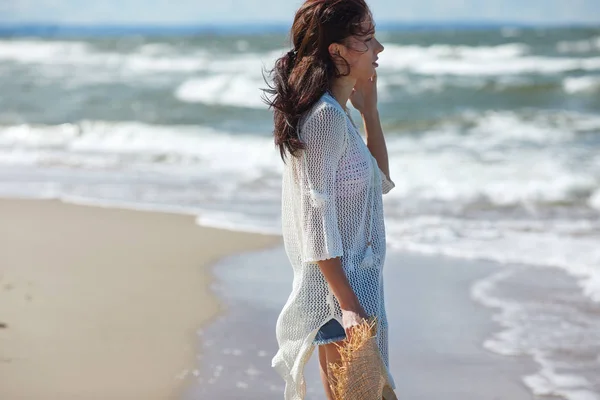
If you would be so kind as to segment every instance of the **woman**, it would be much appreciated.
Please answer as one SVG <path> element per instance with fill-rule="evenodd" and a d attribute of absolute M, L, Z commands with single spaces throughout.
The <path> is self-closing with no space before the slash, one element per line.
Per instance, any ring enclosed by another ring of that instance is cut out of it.
<path fill-rule="evenodd" d="M 272 72 L 273 84 L 267 92 L 271 95 L 267 102 L 274 110 L 275 140 L 285 164 L 283 180 L 282 207 L 284 245 L 294 272 L 292 292 L 278 319 L 276 328 L 279 350 L 273 359 L 273 366 L 286 381 L 285 399 L 303 399 L 306 391 L 303 375 L 304 366 L 316 344 L 319 350 L 320 371 L 327 396 L 332 400 L 327 365 L 340 359 L 335 344 L 351 334 L 352 328 L 368 317 L 377 316 L 378 345 L 384 362 L 388 366 L 387 337 L 387 323 L 383 298 L 382 268 L 385 257 L 385 235 L 381 195 L 395 186 L 389 178 L 388 157 L 377 109 L 376 72 L 377 58 L 383 47 L 374 36 L 374 25 L 371 13 L 364 0 L 307 0 L 296 13 L 291 33 L 293 49 L 278 60 Z M 366 132 L 367 145 L 363 140 L 346 109 L 348 99 L 361 114 Z"/>

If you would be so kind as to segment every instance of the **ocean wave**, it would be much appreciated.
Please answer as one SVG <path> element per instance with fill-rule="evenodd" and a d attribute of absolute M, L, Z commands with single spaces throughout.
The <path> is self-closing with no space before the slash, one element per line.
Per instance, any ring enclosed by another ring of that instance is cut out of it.
<path fill-rule="evenodd" d="M 482 60 L 497 59 L 508 59 L 520 57 L 529 53 L 531 49 L 528 45 L 520 43 L 516 43 L 494 46 L 434 45 L 427 46 L 407 45 L 399 45 L 386 43 L 384 52 L 381 53 L 382 56 L 386 53 L 396 56 L 402 56 L 403 59 L 416 61 L 428 59 L 478 59 Z"/>
<path fill-rule="evenodd" d="M 560 53 L 588 53 L 598 51 L 600 51 L 600 36 L 587 39 L 574 41 L 562 41 L 558 42 L 556 46 L 556 50 Z"/>
<path fill-rule="evenodd" d="M 204 71 L 211 74 L 200 77 L 195 77 L 184 82 L 175 90 L 174 95 L 177 99 L 183 102 L 200 103 L 211 105 L 219 105 L 263 109 L 267 107 L 261 98 L 263 94 L 262 89 L 267 86 L 262 74 L 273 65 L 277 57 L 281 56 L 281 51 L 272 51 L 262 55 L 247 54 L 231 59 L 220 59 L 204 65 Z"/>
<path fill-rule="evenodd" d="M 38 63 L 58 61 L 67 59 L 78 60 L 84 60 L 85 55 L 89 54 L 90 50 L 88 44 L 84 42 L 58 41 L 13 40 L 0 40 L 0 60 L 7 60 L 25 63 Z"/>
<path fill-rule="evenodd" d="M 588 204 L 590 207 L 600 211 L 600 188 L 599 188 L 593 193 L 592 193 L 588 200 Z"/>
<path fill-rule="evenodd" d="M 267 106 L 262 102 L 261 97 L 262 93 L 260 89 L 266 86 L 265 82 L 260 78 L 244 75 L 237 75 L 222 74 L 218 75 L 212 75 L 205 78 L 197 78 L 186 81 L 177 88 L 175 92 L 175 97 L 182 102 L 199 103 L 211 105 L 222 105 L 238 107 L 244 107 L 260 109 L 266 109 Z"/>
<path fill-rule="evenodd" d="M 388 148 L 392 173 L 398 171 L 395 181 L 396 188 L 392 197 L 398 196 L 408 203 L 412 201 L 439 201 L 465 205 L 483 201 L 499 206 L 530 204 L 574 203 L 585 200 L 600 184 L 600 174 L 593 161 L 594 148 L 582 150 L 577 144 L 578 135 L 600 130 L 600 116 L 575 113 L 540 113 L 532 115 L 522 115 L 511 112 L 487 112 L 464 115 L 461 121 L 449 121 L 416 135 L 405 132 L 400 136 L 389 136 Z"/>
<path fill-rule="evenodd" d="M 568 93 L 573 94 L 591 92 L 595 92 L 600 91 L 600 76 L 582 76 L 580 77 L 568 77 L 564 79 L 563 84 L 564 91 Z"/>
<path fill-rule="evenodd" d="M 600 178 L 593 148 L 582 148 L 577 145 L 578 136 L 600 131 L 600 117 L 574 112 L 540 112 L 534 113 L 496 112 L 469 112 L 456 119 L 439 122 L 421 132 L 389 132 L 387 143 L 392 173 L 396 174 L 396 188 L 391 196 L 406 202 L 442 202 L 464 206 L 483 201 L 498 206 L 587 202 L 596 205 L 593 194 L 600 186 Z M 201 164 L 212 165 L 219 160 L 219 169 L 228 164 L 232 172 L 240 165 L 226 161 L 230 154 L 252 150 L 252 157 L 242 157 L 246 163 L 254 159 L 258 164 L 252 167 L 245 163 L 239 172 L 259 171 L 265 161 L 274 172 L 280 169 L 270 136 L 234 135 L 204 127 L 151 125 L 134 122 L 113 123 L 100 121 L 82 121 L 78 123 L 53 126 L 37 125 L 0 126 L 0 160 L 9 165 L 20 158 L 28 163 L 66 163 L 70 160 L 80 166 L 86 156 L 96 155 L 95 165 L 103 155 L 109 165 L 143 162 L 147 164 L 180 166 Z M 251 87 L 247 93 L 238 92 L 245 106 L 259 106 L 258 92 L 254 103 L 249 102 Z M 201 81 L 190 86 L 199 93 L 207 93 L 214 105 L 214 97 Z M 221 103 L 239 101 L 225 97 Z M 201 97 L 190 101 L 204 101 Z"/>
<path fill-rule="evenodd" d="M 0 60 L 16 61 L 20 63 L 62 66 L 66 65 L 84 67 L 100 67 L 109 68 L 118 72 L 127 71 L 142 73 L 173 72 L 196 72 L 203 71 L 215 73 L 235 73 L 256 70 L 259 75 L 263 65 L 272 65 L 277 57 L 282 54 L 284 50 L 272 51 L 258 54 L 245 52 L 237 53 L 219 53 L 200 47 L 187 49 L 183 51 L 165 43 L 150 43 L 139 46 L 126 53 L 95 48 L 91 44 L 84 42 L 18 40 L 0 40 Z"/>
<path fill-rule="evenodd" d="M 117 80 L 124 74 L 132 75 L 142 73 L 179 72 L 193 72 L 203 70 L 211 57 L 200 51 L 190 56 L 175 55 L 165 55 L 158 51 L 154 52 L 142 49 L 141 53 L 122 53 L 97 50 L 87 43 L 79 42 L 40 42 L 19 40 L 17 41 L 0 41 L 0 60 L 14 61 L 23 64 L 32 64 L 42 68 L 41 73 L 60 79 L 68 79 L 75 75 L 85 75 L 85 79 L 94 80 L 94 75 L 100 73 Z M 73 74 L 73 69 L 81 69 L 80 74 Z M 82 80 L 81 76 L 77 76 L 78 80 Z"/>
<path fill-rule="evenodd" d="M 183 169 L 203 167 L 213 169 L 212 173 L 234 173 L 240 176 L 256 176 L 258 170 L 266 168 L 275 171 L 280 167 L 273 150 L 270 138 L 253 135 L 233 134 L 206 127 L 190 126 L 169 126 L 151 125 L 135 122 L 82 121 L 78 123 L 53 126 L 28 124 L 15 126 L 0 127 L 0 161 L 7 165 L 49 165 L 79 167 L 87 166 L 98 168 L 118 168 L 131 169 L 140 164 L 148 166 L 155 165 L 154 170 L 164 168 L 167 172 L 171 166 Z"/>
<path fill-rule="evenodd" d="M 564 88 L 564 82 L 556 78 L 545 79 L 541 80 L 527 76 L 521 75 L 477 76 L 447 75 L 415 75 L 403 70 L 403 72 L 381 73 L 378 78 L 378 88 L 382 94 L 382 100 L 386 102 L 393 102 L 398 93 L 394 94 L 394 89 L 398 88 L 410 94 L 439 93 L 456 89 L 462 89 L 500 93 L 510 91 L 522 91 L 555 90 Z"/>
<path fill-rule="evenodd" d="M 427 47 L 417 46 L 403 46 L 391 44 L 387 44 L 385 49 L 380 55 L 380 64 L 382 71 L 389 70 L 393 71 L 403 70 L 418 74 L 429 75 L 486 76 L 525 74 L 530 73 L 549 74 L 580 70 L 594 71 L 600 69 L 600 57 L 585 58 L 546 57 L 529 55 L 529 47 L 522 44 L 509 44 L 492 47 L 441 46 L 437 45 Z"/>
<path fill-rule="evenodd" d="M 174 90 L 174 96 L 182 102 L 228 105 L 235 107 L 265 108 L 262 102 L 260 89 L 266 86 L 262 73 L 273 65 L 276 59 L 283 51 L 270 51 L 262 53 L 239 52 L 235 54 L 218 54 L 201 47 L 191 47 L 185 51 L 169 44 L 161 43 L 147 43 L 133 48 L 128 52 L 120 52 L 99 48 L 85 42 L 57 42 L 17 40 L 11 41 L 0 41 L 0 64 L 2 60 L 17 62 L 18 66 L 8 65 L 18 73 L 23 73 L 20 65 L 25 65 L 27 74 L 34 70 L 38 83 L 59 84 L 66 89 L 79 89 L 88 86 L 104 85 L 119 83 L 149 88 L 156 87 Z"/>

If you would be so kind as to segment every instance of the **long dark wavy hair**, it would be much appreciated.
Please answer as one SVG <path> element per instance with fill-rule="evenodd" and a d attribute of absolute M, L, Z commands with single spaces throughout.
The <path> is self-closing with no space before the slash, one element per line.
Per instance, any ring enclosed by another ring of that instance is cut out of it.
<path fill-rule="evenodd" d="M 274 112 L 274 135 L 275 145 L 279 147 L 281 156 L 285 163 L 286 153 L 296 156 L 305 147 L 298 135 L 298 125 L 302 114 L 311 108 L 325 92 L 331 89 L 331 84 L 334 78 L 349 75 L 351 65 L 338 54 L 330 55 L 329 44 L 338 43 L 347 45 L 346 40 L 353 35 L 361 36 L 373 33 L 373 25 L 366 32 L 363 23 L 372 14 L 365 0 L 306 0 L 296 13 L 291 30 L 291 41 L 294 48 L 277 60 L 274 67 L 269 73 L 273 83 L 267 81 L 268 89 L 264 89 L 263 99 Z M 334 57 L 338 59 L 340 65 L 344 66 L 343 71 L 338 70 Z"/>

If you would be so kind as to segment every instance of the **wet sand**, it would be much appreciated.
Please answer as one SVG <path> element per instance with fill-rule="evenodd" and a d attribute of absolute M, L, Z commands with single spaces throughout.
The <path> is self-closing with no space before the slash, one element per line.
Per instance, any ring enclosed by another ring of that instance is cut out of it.
<path fill-rule="evenodd" d="M 385 269 L 387 310 L 390 327 L 390 360 L 399 398 L 427 400 L 523 400 L 533 398 L 522 382 L 522 377 L 535 371 L 537 366 L 527 357 L 504 357 L 485 350 L 481 343 L 499 328 L 492 320 L 492 312 L 471 300 L 470 289 L 473 283 L 505 267 L 490 263 L 389 253 Z M 228 307 L 227 312 L 205 328 L 200 339 L 204 347 L 202 361 L 193 372 L 194 379 L 182 399 L 282 399 L 283 382 L 269 365 L 277 347 L 274 329 L 277 316 L 289 293 L 291 286 L 291 271 L 282 247 L 249 254 L 231 256 L 217 263 L 213 269 L 216 277 L 213 287 Z M 324 399 L 314 352 L 305 370 L 308 400 Z"/>

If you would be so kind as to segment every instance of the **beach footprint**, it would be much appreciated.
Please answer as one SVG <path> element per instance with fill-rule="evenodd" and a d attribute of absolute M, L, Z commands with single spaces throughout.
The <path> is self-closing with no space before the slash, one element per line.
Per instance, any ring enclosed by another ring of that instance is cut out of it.
<path fill-rule="evenodd" d="M 3 286 L 4 290 L 7 292 L 11 291 L 16 288 L 15 287 L 13 284 L 9 283 L 5 283 Z M 30 293 L 26 293 L 24 297 L 28 302 L 31 302 L 33 298 L 33 297 Z M 30 290 L 32 287 L 32 282 L 27 282 L 27 286 Z M 1 281 L 2 277 L 0 274 L 0 279 Z"/>
<path fill-rule="evenodd" d="M 0 322 L 0 329 L 7 329 L 8 327 L 8 325 L 6 323 Z M 4 287 L 8 292 L 10 290 L 14 287 L 10 284 L 5 284 Z"/>

